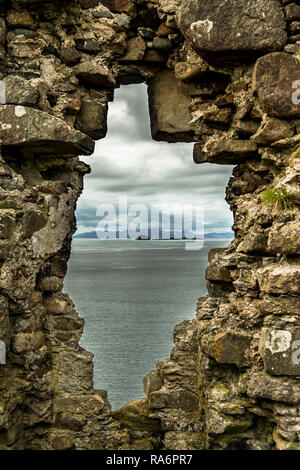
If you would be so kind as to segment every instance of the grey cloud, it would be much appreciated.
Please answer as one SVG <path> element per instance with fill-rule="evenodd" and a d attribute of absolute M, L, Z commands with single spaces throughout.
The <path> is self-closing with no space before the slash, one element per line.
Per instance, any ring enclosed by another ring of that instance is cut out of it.
<path fill-rule="evenodd" d="M 113 114 L 109 115 L 108 124 L 110 135 L 114 136 L 118 136 L 122 135 L 124 140 L 129 140 L 133 138 L 137 141 L 141 141 L 151 139 L 150 121 L 149 116 L 147 98 L 147 91 L 145 85 L 130 85 L 128 86 L 124 86 L 115 92 L 115 103 L 110 105 L 110 107 L 114 106 L 116 110 Z M 125 107 L 126 111 L 125 115 L 117 112 L 122 106 Z"/>
<path fill-rule="evenodd" d="M 116 203 L 118 196 L 128 196 L 132 202 L 140 202 L 147 204 L 154 202 L 160 204 L 185 203 L 204 204 L 207 228 L 222 231 L 228 230 L 232 223 L 232 217 L 228 206 L 224 200 L 225 188 L 232 171 L 231 167 L 207 164 L 201 165 L 194 165 L 192 157 L 193 144 L 172 144 L 156 142 L 151 139 L 146 87 L 145 85 L 124 86 L 115 93 L 115 101 L 109 107 L 109 131 L 107 137 L 97 143 L 95 153 L 92 157 L 86 157 L 82 159 L 91 165 L 92 173 L 85 177 L 85 190 L 78 203 L 77 216 L 79 231 L 87 231 L 97 223 L 96 208 L 101 203 Z"/>

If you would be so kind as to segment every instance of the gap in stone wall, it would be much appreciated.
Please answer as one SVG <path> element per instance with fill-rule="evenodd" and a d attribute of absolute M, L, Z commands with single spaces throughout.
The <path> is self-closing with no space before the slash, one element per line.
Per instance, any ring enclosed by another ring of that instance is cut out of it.
<path fill-rule="evenodd" d="M 184 241 L 105 241 L 84 238 L 93 236 L 99 219 L 95 216 L 98 205 L 102 203 L 117 204 L 119 196 L 128 196 L 128 203 L 158 204 L 162 210 L 175 204 L 182 205 L 186 203 L 203 204 L 205 208 L 206 233 L 217 233 L 230 232 L 232 215 L 224 198 L 225 188 L 232 170 L 230 166 L 204 164 L 196 167 L 192 158 L 192 144 L 185 143 L 171 144 L 153 141 L 151 137 L 146 85 L 130 85 L 115 91 L 115 101 L 109 106 L 107 138 L 97 142 L 94 155 L 83 160 L 91 166 L 91 174 L 85 177 L 85 189 L 79 201 L 77 211 L 77 238 L 73 240 L 72 252 L 64 288 L 70 295 L 80 316 L 84 317 L 86 322 L 81 344 L 86 349 L 94 353 L 94 382 L 96 388 L 107 389 L 113 410 L 129 401 L 143 397 L 142 383 L 144 375 L 154 368 L 156 363 L 168 356 L 173 344 L 173 327 L 181 321 L 194 318 L 197 298 L 207 293 L 204 274 L 208 261 L 208 252 L 210 248 L 226 246 L 231 240 L 207 240 L 202 251 L 186 251 Z"/>

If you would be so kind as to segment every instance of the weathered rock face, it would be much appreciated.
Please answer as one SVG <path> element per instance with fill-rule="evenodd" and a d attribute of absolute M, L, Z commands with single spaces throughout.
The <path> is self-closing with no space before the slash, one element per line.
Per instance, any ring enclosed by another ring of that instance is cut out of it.
<path fill-rule="evenodd" d="M 300 71 L 300 62 L 297 56 L 292 56 L 286 53 L 278 52 L 261 57 L 257 62 L 255 66 L 253 80 L 253 89 L 267 113 L 271 116 L 288 119 L 300 117 L 300 107 L 297 90 Z"/>
<path fill-rule="evenodd" d="M 249 59 L 249 55 L 262 54 L 269 51 L 280 50 L 286 43 L 285 21 L 279 0 L 229 0 L 222 2 L 215 0 L 208 1 L 202 0 L 183 0 L 180 5 L 177 14 L 180 29 L 193 48 L 203 57 L 211 61 L 226 62 L 230 63 L 234 60 Z"/>
<path fill-rule="evenodd" d="M 263 331 L 261 338 L 261 346 L 260 351 L 263 358 L 266 369 L 269 374 L 277 376 L 283 375 L 288 376 L 299 376 L 300 332 L 300 328 L 296 328 L 292 329 L 278 330 L 267 329 Z"/>
<path fill-rule="evenodd" d="M 46 113 L 34 109 L 21 106 L 4 105 L 0 107 L 0 138 L 1 144 L 4 150 L 10 148 L 19 149 L 24 152 L 41 153 L 53 153 L 59 149 L 60 155 L 84 154 L 89 155 L 94 151 L 94 143 L 90 138 L 68 126 L 65 122 Z"/>
<path fill-rule="evenodd" d="M 257 153 L 257 145 L 251 141 L 239 140 L 233 140 L 221 140 L 217 142 L 213 141 L 211 144 L 207 144 L 205 151 L 203 151 L 203 146 L 200 144 L 196 144 L 194 148 L 194 159 L 195 163 L 203 163 L 210 162 L 208 163 L 231 164 L 236 164 L 241 163 L 247 159 L 247 157 L 255 156 Z"/>
<path fill-rule="evenodd" d="M 209 345 L 208 352 L 218 363 L 225 364 L 235 364 L 238 366 L 244 366 L 248 364 L 247 357 L 246 358 L 247 349 L 250 348 L 251 341 L 251 337 L 244 334 L 233 331 L 226 331 L 218 334 L 214 337 L 212 343 Z"/>
<path fill-rule="evenodd" d="M 82 100 L 81 105 L 80 111 L 77 117 L 76 123 L 76 127 L 90 137 L 96 140 L 105 137 L 107 130 L 107 104 L 102 102 L 96 96 L 89 100 Z"/>
<path fill-rule="evenodd" d="M 172 71 L 165 70 L 157 73 L 155 77 L 152 81 L 148 89 L 149 97 L 149 106 L 151 123 L 152 137 L 157 140 L 172 142 L 182 141 L 183 142 L 192 142 L 194 134 L 189 124 L 191 117 L 189 107 L 194 87 L 180 82 L 176 78 Z"/>
<path fill-rule="evenodd" d="M 299 235 L 300 231 L 299 68 L 300 14 L 298 5 L 288 0 L 219 1 L 165 0 L 156 3 L 137 0 L 70 0 L 62 2 L 15 0 L 9 5 L 1 1 L 0 16 L 0 330 L 0 449 L 151 449 L 175 450 L 204 449 L 299 449 L 300 305 Z M 72 238 L 76 225 L 74 213 L 88 168 L 76 155 L 93 153 L 93 139 L 104 138 L 107 127 L 107 107 L 115 88 L 122 84 L 143 83 L 149 84 L 149 108 L 153 138 L 170 142 L 195 141 L 194 159 L 196 163 L 236 164 L 225 195 L 233 213 L 235 238 L 226 249 L 211 250 L 206 274 L 208 295 L 199 299 L 196 318 L 177 325 L 174 330 L 174 347 L 169 356 L 144 378 L 145 398 L 127 404 L 120 410 L 111 412 L 106 391 L 93 389 L 93 355 L 78 346 L 84 322 L 78 315 L 70 299 L 62 290 Z M 287 38 L 283 11 L 288 25 Z"/>
<path fill-rule="evenodd" d="M 293 131 L 290 125 L 284 121 L 277 119 L 272 119 L 272 118 L 261 124 L 261 126 L 255 134 L 251 136 L 251 140 L 257 144 L 266 145 L 276 142 L 283 139 L 288 138 L 293 136 Z"/>
<path fill-rule="evenodd" d="M 109 69 L 104 66 L 100 61 L 86 61 L 80 63 L 76 68 L 76 75 L 79 80 L 88 85 L 93 86 L 97 88 L 103 88 L 105 89 L 110 88 L 114 88 L 115 82 Z"/>

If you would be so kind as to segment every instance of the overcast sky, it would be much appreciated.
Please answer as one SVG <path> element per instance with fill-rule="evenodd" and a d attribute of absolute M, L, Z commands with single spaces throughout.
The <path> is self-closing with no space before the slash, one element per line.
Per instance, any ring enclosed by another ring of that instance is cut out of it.
<path fill-rule="evenodd" d="M 232 171 L 232 166 L 207 164 L 195 165 L 192 156 L 193 144 L 171 144 L 153 141 L 151 137 L 146 85 L 138 85 L 123 86 L 115 92 L 114 102 L 109 105 L 107 137 L 97 142 L 94 156 L 81 158 L 93 169 L 90 175 L 85 176 L 85 189 L 79 200 L 77 210 L 77 219 L 78 233 L 95 231 L 100 218 L 96 216 L 97 207 L 101 204 L 109 203 L 117 205 L 119 196 L 127 196 L 128 204 L 139 203 L 158 206 L 163 212 L 171 208 L 175 211 L 185 204 L 204 207 L 205 232 L 229 232 L 232 224 L 232 216 L 228 206 L 224 199 L 226 186 Z"/>

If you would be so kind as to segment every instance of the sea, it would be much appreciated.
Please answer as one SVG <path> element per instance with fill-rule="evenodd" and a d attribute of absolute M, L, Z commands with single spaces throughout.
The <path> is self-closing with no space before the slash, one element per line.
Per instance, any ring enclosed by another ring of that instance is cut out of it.
<path fill-rule="evenodd" d="M 109 399 L 113 410 L 120 408 L 129 401 L 144 397 L 142 382 L 145 375 L 156 366 L 157 362 L 169 357 L 170 351 L 173 346 L 173 329 L 176 324 L 195 317 L 197 298 L 207 294 L 204 272 L 208 262 L 209 249 L 228 246 L 230 239 L 205 240 L 202 250 L 187 250 L 185 240 L 119 240 L 73 239 L 71 256 L 63 290 L 70 295 L 80 316 L 85 319 L 85 328 L 80 342 L 81 346 L 94 354 L 94 388 L 107 390 Z"/>

